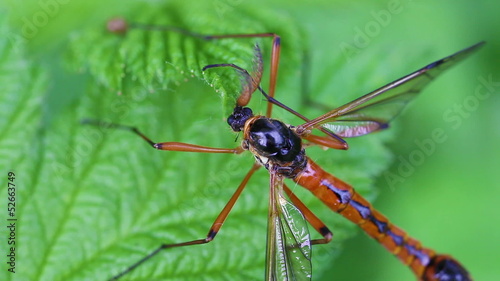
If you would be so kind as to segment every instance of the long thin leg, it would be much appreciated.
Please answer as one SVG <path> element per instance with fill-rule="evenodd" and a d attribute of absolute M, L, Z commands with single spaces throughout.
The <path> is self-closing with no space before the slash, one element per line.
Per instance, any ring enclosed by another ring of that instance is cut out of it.
<path fill-rule="evenodd" d="M 127 24 L 125 20 L 121 18 L 117 18 L 108 21 L 108 30 L 117 33 L 124 33 L 130 28 L 157 31 L 168 31 L 180 33 L 185 35 L 207 40 L 230 38 L 246 38 L 273 37 L 273 43 L 271 57 L 269 91 L 268 95 L 259 85 L 258 88 L 269 102 L 266 113 L 267 118 L 271 116 L 273 104 L 282 108 L 297 116 L 308 123 L 309 119 L 275 99 L 274 99 L 278 70 L 281 46 L 280 36 L 274 33 L 237 34 L 217 35 L 205 35 L 189 31 L 181 28 L 170 26 L 161 26 L 136 23 Z M 230 67 L 234 68 L 247 77 L 251 79 L 251 75 L 244 69 L 234 64 L 214 64 L 203 67 L 203 70 L 215 67 Z M 340 149 L 347 149 L 347 143 L 341 138 L 324 128 L 320 127 L 318 129 L 340 143 Z M 251 97 L 251 93 L 246 96 L 240 96 L 238 99 L 238 106 L 246 106 L 249 102 Z M 204 151 L 198 151 L 196 146 L 193 150 L 176 150 L 179 151 L 205 152 L 224 153 L 226 152 Z M 169 150 L 167 145 L 165 145 L 165 150 Z M 259 82 L 261 73 L 258 73 L 259 77 Z M 260 58 L 260 51 L 257 50 Z"/>
<path fill-rule="evenodd" d="M 313 135 L 307 135 L 303 134 L 301 137 L 306 139 L 317 144 L 336 149 L 341 149 L 345 150 L 348 149 L 348 145 L 346 141 L 341 138 L 333 133 L 322 127 L 317 128 L 330 137 L 328 138 L 315 136 Z M 280 102 L 266 93 L 259 85 L 257 88 L 260 91 L 270 104 L 274 104 L 287 111 L 302 119 L 307 122 L 310 120 L 301 114 Z M 204 71 L 207 69 L 221 67 L 230 67 L 235 69 L 248 80 L 251 80 L 252 78 L 248 71 L 234 64 L 214 64 L 205 66 L 202 70 Z M 237 104 L 240 105 L 240 103 Z"/>
<path fill-rule="evenodd" d="M 280 36 L 274 33 L 237 34 L 217 35 L 206 35 L 193 32 L 181 28 L 170 26 L 161 26 L 136 23 L 128 23 L 122 18 L 116 18 L 109 21 L 107 25 L 108 30 L 115 33 L 126 33 L 130 28 L 157 31 L 170 31 L 206 40 L 233 38 L 252 38 L 273 37 L 270 68 L 269 96 L 274 97 L 278 72 L 281 45 L 280 40 L 281 42 Z M 272 111 L 272 104 L 268 104 L 266 116 L 270 118 Z M 243 104 L 239 104 L 240 106 L 244 106 L 249 103 L 250 98 Z"/>
<path fill-rule="evenodd" d="M 147 142 L 154 148 L 160 150 L 207 153 L 227 153 L 240 154 L 245 150 L 240 146 L 232 149 L 224 148 L 218 148 L 208 147 L 184 143 L 178 142 L 167 142 L 155 143 L 136 128 L 134 127 L 112 123 L 108 123 L 96 120 L 85 119 L 80 122 L 83 124 L 87 124 L 109 128 L 115 128 L 130 131 L 139 136 Z M 318 136 L 311 135 L 303 137 L 306 139 L 317 144 L 336 149 L 347 149 L 347 144 L 338 142 L 336 139 L 324 138 Z"/>
<path fill-rule="evenodd" d="M 262 166 L 254 164 L 244 178 L 233 195 L 215 220 L 208 232 L 206 238 L 179 243 L 171 244 L 163 244 L 153 251 L 117 275 L 113 276 L 110 280 L 116 280 L 133 270 L 165 249 L 194 245 L 206 244 L 212 241 L 221 228 L 228 215 L 232 209 L 243 190 L 246 186 L 249 180 L 256 170 L 257 170 Z"/>
<path fill-rule="evenodd" d="M 348 145 L 346 141 L 332 132 L 322 127 L 318 127 L 318 129 L 330 137 L 328 138 L 312 136 L 311 139 L 315 139 L 319 141 L 318 142 L 310 140 L 318 144 L 329 143 L 324 145 L 336 149 L 344 149 L 344 150 L 348 149 Z M 265 93 L 261 87 L 257 87 L 261 92 L 267 99 L 270 104 L 274 104 L 284 109 L 302 119 L 307 122 L 309 119 L 292 109 L 270 96 Z M 307 139 L 310 136 L 304 133 L 300 136 Z M 322 141 L 319 139 L 323 139 Z"/>
<path fill-rule="evenodd" d="M 178 142 L 167 142 L 155 143 L 136 128 L 134 127 L 119 124 L 111 123 L 104 122 L 96 120 L 85 119 L 81 121 L 82 124 L 86 124 L 108 128 L 113 128 L 125 130 L 129 131 L 139 136 L 148 143 L 154 148 L 159 150 L 178 151 L 187 152 L 210 153 L 227 153 L 240 154 L 245 150 L 241 147 L 237 147 L 233 149 L 208 147 L 190 144 Z"/>
<path fill-rule="evenodd" d="M 346 141 L 342 142 L 335 138 L 318 136 L 311 134 L 308 135 L 302 136 L 302 138 L 311 142 L 315 144 L 335 149 L 347 150 L 349 145 L 345 142 Z"/>
<path fill-rule="evenodd" d="M 275 90 L 278 72 L 279 61 L 281 46 L 280 40 L 281 40 L 279 36 L 275 35 L 274 36 L 273 41 L 273 45 L 271 57 L 271 69 L 270 76 L 269 95 L 272 99 L 274 96 Z M 271 117 L 272 111 L 272 103 L 269 103 L 267 109 L 266 115 L 267 117 Z"/>
<path fill-rule="evenodd" d="M 271 171 L 270 176 L 270 182 L 268 216 L 267 235 L 266 258 L 265 281 L 274 281 L 279 279 L 275 275 L 277 271 L 277 267 L 282 265 L 281 264 L 277 264 L 278 254 L 282 249 L 281 245 L 282 243 L 280 238 L 283 233 L 280 231 L 279 222 L 279 215 L 282 211 L 278 209 L 279 195 L 283 180 L 282 177 Z M 279 258 L 280 262 L 285 262 L 283 258 Z"/>
<path fill-rule="evenodd" d="M 325 238 L 319 239 L 311 240 L 311 244 L 327 244 L 332 240 L 333 234 L 328 228 L 312 211 L 308 209 L 302 201 L 294 194 L 286 184 L 284 184 L 284 190 L 287 195 L 290 199 L 293 204 L 298 208 L 305 218 L 317 232 Z"/>

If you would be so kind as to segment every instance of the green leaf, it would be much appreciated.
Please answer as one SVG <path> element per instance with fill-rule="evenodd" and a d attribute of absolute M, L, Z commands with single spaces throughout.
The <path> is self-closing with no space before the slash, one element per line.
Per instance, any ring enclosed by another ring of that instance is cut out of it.
<path fill-rule="evenodd" d="M 5 226 L 0 232 L 4 240 L 0 247 L 3 254 L 2 270 L 0 272 L 0 279 L 5 280 L 29 280 L 30 272 L 21 270 L 19 261 L 23 260 L 24 266 L 36 268 L 33 257 L 39 256 L 37 251 L 31 253 L 27 249 L 39 249 L 44 242 L 41 222 L 38 216 L 41 206 L 36 198 L 40 194 L 43 183 L 39 173 L 43 166 L 41 159 L 43 150 L 41 137 L 45 134 L 40 128 L 40 123 L 42 112 L 42 97 L 47 88 L 46 77 L 40 69 L 34 66 L 31 60 L 26 57 L 25 39 L 6 25 L 9 17 L 1 17 L 0 22 L 0 83 L 2 87 L 0 98 L 0 129 L 2 133 L 0 140 L 0 164 L 2 175 L 0 194 L 2 201 L 2 211 L 0 217 Z M 41 237 L 30 239 L 28 233 L 39 233 Z M 15 229 L 6 227 L 11 223 L 15 223 Z M 15 263 L 5 265 L 13 259 Z M 7 221 L 7 219 L 17 219 L 17 221 Z M 17 272 L 11 274 L 8 269 Z M 12 177 L 7 174 L 14 173 Z"/>
<path fill-rule="evenodd" d="M 283 54 L 289 61 L 282 66 L 286 67 L 298 62 L 302 47 L 299 40 L 299 29 L 289 19 L 272 16 L 273 21 L 269 21 L 267 14 L 257 10 L 226 12 L 221 3 L 203 2 L 195 6 L 181 1 L 175 1 L 162 5 L 145 5 L 141 3 L 140 8 L 133 5 L 125 16 L 129 28 L 126 34 L 113 34 L 106 30 L 104 22 L 100 22 L 87 32 L 74 34 L 69 60 L 74 68 L 80 70 L 88 70 L 102 85 L 116 93 L 127 95 L 131 90 L 126 87 L 132 85 L 140 85 L 151 92 L 166 90 L 172 84 L 179 85 L 183 80 L 193 78 L 203 79 L 218 91 L 225 109 L 224 116 L 228 115 L 231 111 L 240 88 L 239 78 L 232 69 L 212 69 L 202 73 L 201 68 L 209 64 L 220 63 L 232 63 L 251 71 L 255 44 L 259 44 L 266 51 L 270 50 L 272 40 L 265 38 L 248 38 L 213 40 L 190 37 L 180 33 L 148 30 L 131 27 L 135 25 L 173 26 L 203 35 L 214 35 L 231 33 L 240 34 L 275 32 L 288 40 Z"/>
<path fill-rule="evenodd" d="M 5 133 L 1 147 L 7 163 L 18 174 L 19 194 L 19 265 L 23 267 L 15 276 L 2 273 L 1 280 L 104 280 L 120 272 L 162 244 L 181 242 L 204 238 L 212 223 L 253 163 L 253 158 L 247 153 L 236 156 L 157 151 L 129 132 L 81 125 L 80 120 L 90 118 L 136 126 L 154 141 L 177 141 L 215 147 L 235 147 L 239 145 L 224 119 L 239 89 L 239 77 L 232 70 L 213 70 L 204 74 L 199 70 L 205 65 L 215 63 L 234 63 L 250 70 L 255 41 L 263 47 L 265 61 L 269 61 L 270 39 L 229 39 L 206 42 L 178 34 L 133 30 L 122 36 L 106 32 L 104 20 L 71 34 L 65 63 L 86 75 L 76 76 L 65 70 L 45 70 L 44 75 L 25 61 L 22 47 L 15 56 L 11 44 L 2 44 L 9 60 L 1 60 L 5 75 L 6 94 L 2 94 L 2 128 Z M 215 240 L 207 245 L 179 248 L 165 251 L 124 277 L 123 280 L 261 280 L 264 269 L 268 181 L 267 172 L 262 168 L 251 181 Z M 250 8 L 226 11 L 214 2 L 197 5 L 177 1 L 166 4 L 127 4 L 126 20 L 151 24 L 168 24 L 207 34 L 275 32 L 282 36 L 282 58 L 278 91 L 286 101 L 298 107 L 299 70 L 305 39 L 293 19 L 277 12 Z M 312 147 L 310 156 L 356 187 L 360 193 L 373 198 L 372 179 L 387 164 L 389 157 L 382 143 L 384 136 L 352 141 L 358 147 L 348 151 L 322 151 Z M 315 274 L 322 271 L 320 265 L 329 263 L 339 252 L 339 243 L 352 234 L 355 227 L 322 206 L 309 194 L 297 188 L 297 192 L 335 231 L 335 243 L 313 249 L 313 269 Z M 266 104 L 258 96 L 251 102 L 256 111 L 264 112 Z M 44 113 L 39 103 L 42 98 L 53 101 Z M 46 76 L 50 77 L 51 91 L 44 96 Z M 288 114 L 275 110 L 278 115 L 295 122 Z M 70 90 L 62 84 L 73 80 Z M 47 60 L 55 58 L 49 54 L 43 54 Z M 336 72 L 338 65 L 328 69 Z M 268 76 L 266 63 L 264 78 Z"/>

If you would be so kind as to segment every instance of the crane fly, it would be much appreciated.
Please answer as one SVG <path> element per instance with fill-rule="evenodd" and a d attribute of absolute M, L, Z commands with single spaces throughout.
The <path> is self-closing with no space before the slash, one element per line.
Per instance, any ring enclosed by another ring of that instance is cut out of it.
<path fill-rule="evenodd" d="M 214 239 L 241 193 L 256 170 L 263 167 L 269 171 L 269 207 L 265 280 L 312 280 L 311 245 L 329 243 L 333 235 L 326 225 L 309 210 L 284 182 L 285 177 L 310 191 L 331 210 L 340 214 L 357 225 L 410 268 L 419 281 L 463 281 L 472 280 L 466 269 L 450 255 L 437 254 L 434 250 L 425 247 L 392 223 L 347 183 L 328 173 L 306 155 L 305 148 L 314 145 L 337 149 L 349 149 L 345 138 L 361 136 L 387 128 L 389 123 L 427 84 L 444 71 L 479 49 L 485 42 L 477 43 L 452 55 L 436 61 L 359 98 L 313 119 L 309 119 L 278 101 L 274 96 L 280 52 L 280 36 L 273 33 L 214 35 L 203 35 L 175 27 L 138 24 L 128 24 L 122 19 L 114 19 L 108 23 L 108 30 L 118 33 L 127 33 L 131 28 L 164 32 L 176 32 L 206 40 L 232 38 L 273 37 L 271 54 L 269 92 L 265 92 L 260 85 L 263 72 L 263 61 L 259 46 L 255 47 L 254 69 L 250 72 L 234 64 L 226 63 L 204 66 L 203 72 L 213 68 L 228 67 L 235 69 L 242 78 L 242 87 L 233 111 L 226 120 L 233 131 L 243 133 L 241 144 L 235 148 L 216 148 L 176 142 L 154 142 L 134 127 L 85 119 L 83 123 L 129 130 L 142 138 L 154 148 L 160 150 L 209 153 L 223 153 L 238 154 L 250 150 L 256 161 L 216 219 L 205 238 L 179 243 L 162 245 L 111 279 L 118 279 L 165 249 L 208 243 Z M 280 107 L 304 120 L 303 124 L 296 126 L 289 125 L 271 117 L 273 104 Z M 260 92 L 268 102 L 266 115 L 255 115 L 247 105 L 255 91 Z M 324 238 L 312 240 L 309 235 L 307 222 Z M 321 131 L 323 135 L 311 134 L 315 130 Z"/>

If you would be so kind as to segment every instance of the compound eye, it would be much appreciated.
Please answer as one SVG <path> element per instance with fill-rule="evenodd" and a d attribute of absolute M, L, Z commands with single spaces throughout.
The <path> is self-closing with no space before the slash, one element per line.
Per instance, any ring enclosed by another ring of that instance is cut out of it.
<path fill-rule="evenodd" d="M 249 118 L 253 116 L 253 111 L 249 108 L 235 107 L 235 108 L 232 114 L 227 118 L 227 122 L 235 132 L 237 132 L 241 131 L 244 127 L 246 122 Z"/>

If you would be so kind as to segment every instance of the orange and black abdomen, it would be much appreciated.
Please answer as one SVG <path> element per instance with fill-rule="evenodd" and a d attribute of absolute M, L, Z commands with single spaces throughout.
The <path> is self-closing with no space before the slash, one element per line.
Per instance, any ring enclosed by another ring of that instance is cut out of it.
<path fill-rule="evenodd" d="M 438 255 L 432 250 L 424 247 L 416 240 L 408 236 L 404 231 L 390 223 L 388 219 L 379 212 L 373 208 L 371 204 L 358 194 L 351 186 L 330 174 L 326 172 L 309 158 L 305 169 L 293 180 L 310 191 L 331 209 L 341 214 L 348 219 L 358 225 L 369 235 L 375 239 L 396 256 L 405 264 L 409 266 L 418 278 L 423 281 L 467 281 L 472 280 L 466 270 L 455 260 L 449 256 L 445 255 Z"/>

